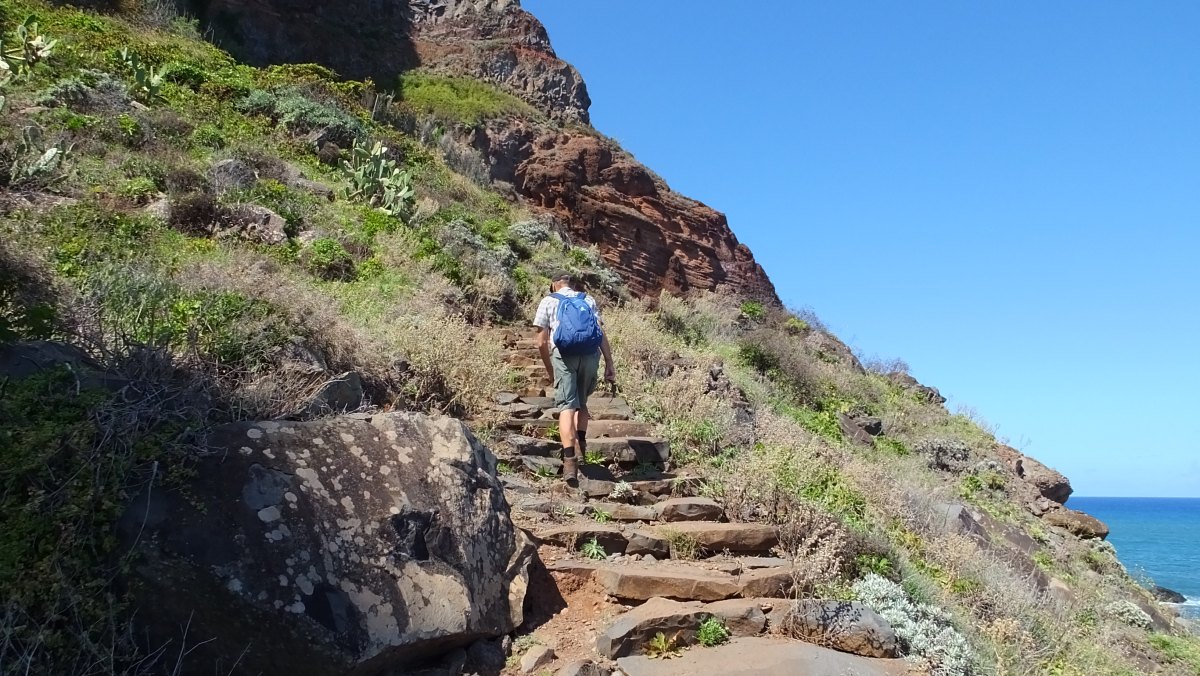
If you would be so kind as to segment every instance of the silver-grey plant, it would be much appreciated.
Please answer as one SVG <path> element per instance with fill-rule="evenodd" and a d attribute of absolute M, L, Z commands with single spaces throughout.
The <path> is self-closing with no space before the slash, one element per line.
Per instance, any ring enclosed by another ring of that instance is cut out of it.
<path fill-rule="evenodd" d="M 934 676 L 971 676 L 978 673 L 975 656 L 966 638 L 954 628 L 951 617 L 941 608 L 912 601 L 901 586 L 872 572 L 854 584 L 852 589 L 856 598 L 874 610 L 890 624 L 911 657 L 923 658 L 928 661 Z"/>

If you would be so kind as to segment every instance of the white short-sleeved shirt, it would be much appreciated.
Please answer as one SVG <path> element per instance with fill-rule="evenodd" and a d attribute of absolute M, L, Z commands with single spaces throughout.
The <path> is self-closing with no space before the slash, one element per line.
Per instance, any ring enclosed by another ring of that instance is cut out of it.
<path fill-rule="evenodd" d="M 552 296 L 546 296 L 539 304 L 533 323 L 535 327 L 549 329 L 551 346 L 553 347 L 553 335 L 558 326 L 558 311 L 560 300 Z M 585 301 L 596 315 L 597 321 L 601 321 L 597 305 L 592 296 L 586 295 Z M 570 297 L 578 296 L 581 292 L 576 292 L 567 286 L 555 293 Z"/>

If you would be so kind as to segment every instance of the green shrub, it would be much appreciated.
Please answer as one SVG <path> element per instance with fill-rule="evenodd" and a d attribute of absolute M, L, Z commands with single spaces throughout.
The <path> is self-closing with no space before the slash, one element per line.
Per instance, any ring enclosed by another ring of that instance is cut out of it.
<path fill-rule="evenodd" d="M 980 592 L 983 588 L 983 584 L 978 580 L 968 577 L 960 577 L 953 580 L 950 584 L 950 591 L 955 594 L 961 596 L 971 596 Z"/>
<path fill-rule="evenodd" d="M 295 88 L 270 91 L 260 89 L 252 91 L 234 106 L 243 113 L 268 116 L 293 134 L 300 134 L 318 130 L 325 130 L 327 139 L 346 148 L 364 133 L 364 129 L 361 121 L 335 106 L 316 101 Z"/>
<path fill-rule="evenodd" d="M 871 554 L 860 554 L 855 559 L 855 569 L 860 577 L 864 577 L 869 574 L 874 574 L 886 578 L 891 578 L 895 573 L 895 569 L 892 562 L 887 556 Z"/>
<path fill-rule="evenodd" d="M 1174 636 L 1167 634 L 1156 634 L 1149 636 L 1149 643 L 1171 664 L 1176 664 L 1180 665 L 1196 674 L 1200 674 L 1200 638 L 1193 636 Z"/>
<path fill-rule="evenodd" d="M 312 274 L 327 280 L 346 280 L 352 278 L 354 270 L 354 261 L 349 253 L 341 243 L 334 239 L 328 238 L 321 238 L 314 241 L 302 252 L 301 259 L 306 267 Z"/>
<path fill-rule="evenodd" d="M 37 266 L 16 257 L 14 253 L 0 249 L 0 343 L 15 340 L 33 340 L 50 338 L 54 332 L 57 314 L 53 294 L 47 274 Z"/>
<path fill-rule="evenodd" d="M 277 213 L 287 221 L 287 231 L 290 236 L 295 236 L 312 215 L 318 209 L 319 199 L 310 193 L 291 188 L 273 179 L 258 180 L 249 190 L 235 192 L 227 198 L 233 201 L 250 202 L 266 207 Z"/>
<path fill-rule="evenodd" d="M 829 410 L 815 411 L 803 408 L 789 408 L 788 413 L 808 431 L 834 441 L 842 441 L 844 437 L 839 418 L 836 412 Z"/>
<path fill-rule="evenodd" d="M 404 103 L 417 112 L 430 114 L 447 122 L 463 123 L 474 126 L 488 119 L 510 115 L 537 116 L 536 111 L 528 104 L 513 96 L 477 80 L 439 76 L 421 73 L 407 73 L 400 78 L 400 96 Z"/>
<path fill-rule="evenodd" d="M 703 621 L 700 625 L 697 632 L 697 639 L 700 644 L 706 647 L 713 647 L 726 642 L 729 638 L 729 632 L 722 621 L 714 616 L 710 616 Z"/>
<path fill-rule="evenodd" d="M 171 63 L 166 67 L 165 80 L 188 88 L 194 91 L 198 90 L 210 79 L 207 71 L 199 65 L 194 63 L 177 61 Z"/>
<path fill-rule="evenodd" d="M 22 380 L 7 382 L 0 392 L 0 455 L 4 460 L 4 470 L 0 477 L 0 587 L 5 590 L 5 607 L 0 609 L 7 630 L 0 661 L 17 663 L 14 656 L 27 650 L 34 664 L 54 663 L 60 668 L 32 673 L 67 673 L 75 651 L 81 650 L 75 622 L 84 622 L 83 628 L 109 621 L 112 614 L 104 593 L 115 541 L 111 533 L 122 506 L 120 494 L 134 459 L 127 456 L 104 457 L 96 446 L 101 437 L 92 414 L 109 395 L 92 391 L 77 391 L 76 376 L 65 368 Z"/>
<path fill-rule="evenodd" d="M 194 148 L 214 149 L 220 149 L 225 147 L 227 143 L 224 133 L 216 126 L 212 124 L 203 124 L 195 129 L 190 136 L 189 141 L 189 145 Z"/>
<path fill-rule="evenodd" d="M 158 187 L 153 179 L 145 177 L 138 177 L 130 180 L 121 186 L 118 192 L 123 197 L 139 204 L 144 204 L 149 202 L 150 198 L 158 193 Z"/>
<path fill-rule="evenodd" d="M 765 317 L 766 311 L 762 303 L 755 301 L 745 301 L 740 306 L 740 311 L 743 316 L 753 321 L 760 321 Z"/>
<path fill-rule="evenodd" d="M 810 328 L 809 324 L 805 321 L 796 317 L 789 317 L 784 323 L 784 328 L 790 335 L 798 335 L 808 331 Z"/>
<path fill-rule="evenodd" d="M 867 503 L 865 499 L 845 478 L 836 468 L 827 467 L 815 471 L 800 488 L 799 496 L 818 505 L 830 513 L 843 517 L 848 523 L 860 525 L 865 523 Z"/>
<path fill-rule="evenodd" d="M 884 436 L 879 436 L 874 438 L 874 445 L 877 450 L 885 453 L 902 457 L 910 455 L 911 451 L 902 441 Z"/>
<path fill-rule="evenodd" d="M 778 356 L 770 352 L 761 345 L 745 341 L 738 346 L 738 359 L 742 364 L 750 367 L 762 375 L 771 375 L 778 371 L 780 364 Z"/>
<path fill-rule="evenodd" d="M 580 553 L 586 558 L 594 560 L 600 560 L 607 557 L 607 553 L 603 547 L 598 543 L 597 538 L 594 537 L 586 541 L 580 546 Z"/>

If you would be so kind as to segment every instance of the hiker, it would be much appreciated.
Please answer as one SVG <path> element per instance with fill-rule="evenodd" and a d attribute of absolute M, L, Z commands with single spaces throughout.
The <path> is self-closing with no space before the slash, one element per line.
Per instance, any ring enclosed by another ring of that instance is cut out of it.
<path fill-rule="evenodd" d="M 596 387 L 600 356 L 605 358 L 604 380 L 615 383 L 615 368 L 608 339 L 603 330 L 595 299 L 575 289 L 582 286 L 571 273 L 561 272 L 553 276 L 549 294 L 539 304 L 533 324 L 539 329 L 536 342 L 548 375 L 554 383 L 556 407 L 560 408 L 559 427 L 563 449 L 563 475 L 570 486 L 576 484 L 580 457 L 586 452 L 586 433 L 590 419 L 586 401 Z"/>

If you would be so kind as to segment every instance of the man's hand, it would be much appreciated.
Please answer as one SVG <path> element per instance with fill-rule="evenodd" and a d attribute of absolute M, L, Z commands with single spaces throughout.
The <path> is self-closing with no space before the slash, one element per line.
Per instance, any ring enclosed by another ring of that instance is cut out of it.
<path fill-rule="evenodd" d="M 615 365 L 610 344 L 608 339 L 607 334 L 602 334 L 602 340 L 600 348 L 605 364 L 604 379 L 608 382 L 615 382 L 616 378 L 616 372 Z"/>

